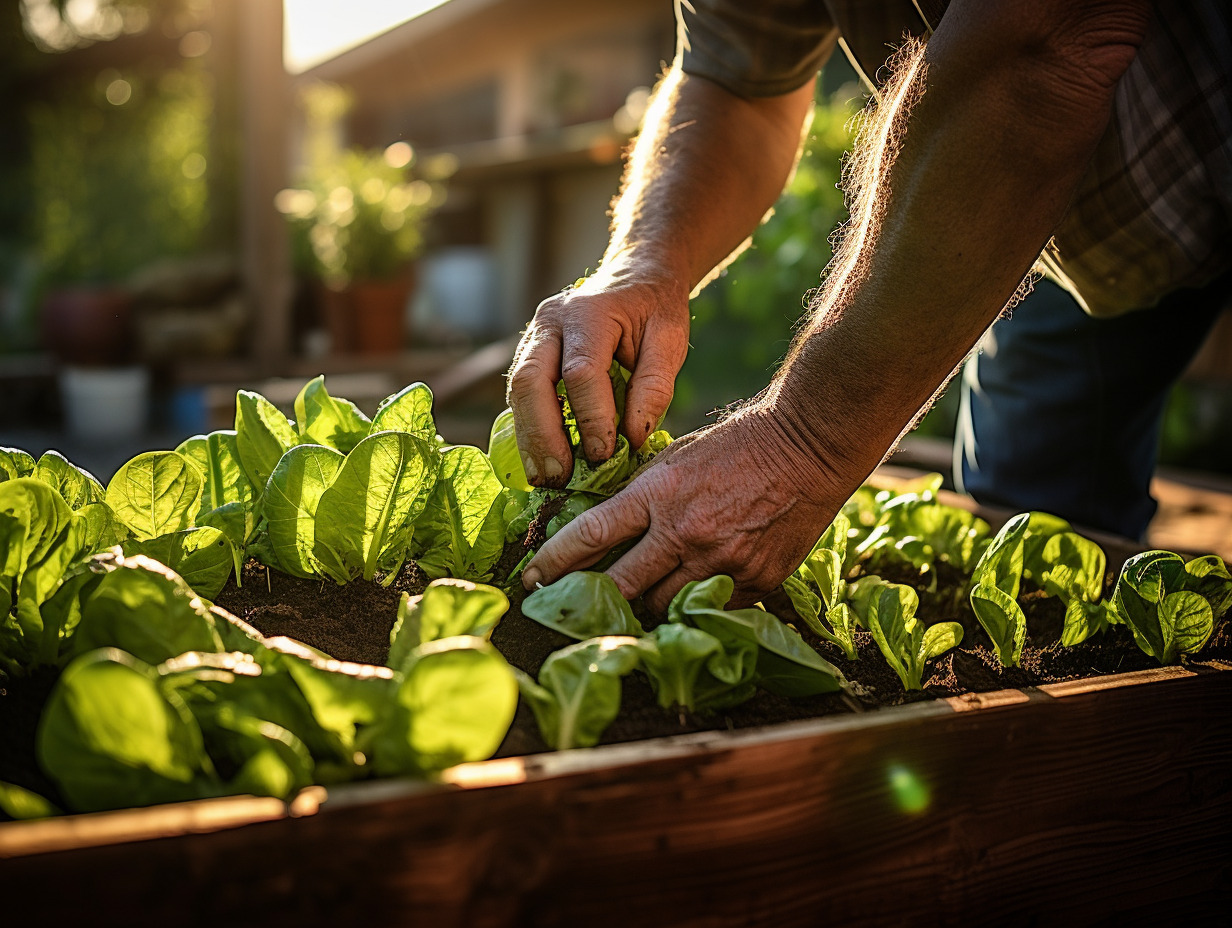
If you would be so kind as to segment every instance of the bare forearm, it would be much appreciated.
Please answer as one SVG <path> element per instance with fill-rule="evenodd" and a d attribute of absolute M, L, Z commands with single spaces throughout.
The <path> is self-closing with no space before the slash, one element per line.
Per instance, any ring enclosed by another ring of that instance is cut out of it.
<path fill-rule="evenodd" d="M 687 283 L 690 290 L 733 256 L 780 194 L 798 158 L 803 126 L 811 109 L 812 85 L 780 97 L 743 100 L 708 80 L 683 74 L 676 64 L 659 86 L 630 159 L 622 192 L 614 209 L 611 241 L 604 259 L 605 264 L 632 258 L 649 263 Z"/>
<path fill-rule="evenodd" d="M 955 1 L 924 55 L 916 58 L 905 85 L 890 89 L 885 106 L 896 107 L 896 119 L 883 123 L 885 139 L 874 139 L 864 176 L 869 185 L 853 214 L 853 224 L 812 317 L 766 399 L 798 422 L 810 453 L 841 460 L 856 481 L 871 469 L 1007 303 L 1063 215 L 1107 121 L 1114 81 L 1071 93 L 1064 67 L 1030 47 L 984 48 L 988 32 Z"/>

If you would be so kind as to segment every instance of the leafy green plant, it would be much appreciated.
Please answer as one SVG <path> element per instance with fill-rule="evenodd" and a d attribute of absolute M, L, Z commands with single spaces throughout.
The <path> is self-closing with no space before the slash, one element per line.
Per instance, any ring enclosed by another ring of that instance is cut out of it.
<path fill-rule="evenodd" d="M 1117 613 L 1130 629 L 1138 646 L 1162 664 L 1174 663 L 1180 656 L 1196 652 L 1206 643 L 1213 631 L 1215 621 L 1232 606 L 1232 579 L 1223 560 L 1215 556 L 1196 558 L 1189 562 L 1174 553 L 1152 549 L 1126 561 L 1114 590 L 1113 599 Z"/>
<path fill-rule="evenodd" d="M 1071 531 L 1061 531 L 1047 537 L 1039 557 L 1040 564 L 1033 564 L 1031 571 L 1043 589 L 1065 603 L 1066 611 L 1061 641 L 1064 646 L 1072 646 L 1104 630 L 1117 619 L 1110 602 L 1101 600 L 1107 557 L 1097 544 Z M 1029 564 L 1035 558 L 1026 558 Z"/>
<path fill-rule="evenodd" d="M 855 611 L 870 632 L 887 662 L 896 673 L 906 690 L 921 690 L 925 664 L 960 644 L 963 637 L 963 627 L 957 622 L 941 622 L 927 626 L 916 616 L 919 600 L 915 590 L 905 585 L 886 582 L 875 576 L 867 576 L 853 584 L 852 600 Z"/>
<path fill-rule="evenodd" d="M 554 652 L 545 660 L 535 681 L 521 671 L 516 674 L 521 693 L 533 710 L 542 736 L 550 747 L 560 750 L 594 745 L 619 712 L 622 692 L 622 678 L 638 666 L 637 638 L 625 636 L 605 636 L 584 641 Z"/>
<path fill-rule="evenodd" d="M 308 159 L 295 188 L 280 191 L 274 203 L 288 218 L 299 268 L 338 290 L 354 280 L 382 280 L 398 274 L 423 246 L 423 223 L 444 194 L 439 184 L 410 174 L 414 153 L 407 143 L 396 143 L 383 151 L 343 150 L 338 144 L 337 123 L 351 103 L 346 92 L 337 86 L 318 84 L 305 89 L 304 100 L 309 136 L 307 141 Z"/>
<path fill-rule="evenodd" d="M 996 535 L 976 565 L 972 579 L 974 585 L 970 597 L 972 607 L 978 619 L 992 641 L 996 653 L 1003 666 L 1018 666 L 1026 635 L 1026 617 L 1017 601 L 1023 569 L 1023 545 L 1030 517 L 1026 512 L 1009 520 Z"/>
<path fill-rule="evenodd" d="M 490 756 L 511 724 L 518 689 L 510 668 L 483 637 L 445 634 L 463 626 L 442 600 L 468 599 L 469 629 L 486 633 L 506 602 L 492 589 L 436 587 L 426 606 L 406 606 L 396 669 L 332 662 L 291 641 L 267 640 L 223 611 L 206 607 L 177 574 L 147 559 L 108 554 L 95 559 L 99 576 L 68 643 L 77 656 L 60 678 L 38 727 L 39 760 L 74 812 L 243 792 L 286 797 L 309 782 L 333 782 L 373 775 L 412 774 L 426 777 L 451 764 Z"/>
<path fill-rule="evenodd" d="M 632 650 L 611 667 L 620 666 L 619 677 L 636 668 L 648 674 L 661 706 L 706 711 L 736 705 L 752 696 L 757 685 L 784 696 L 798 697 L 836 691 L 844 685 L 840 674 L 787 626 L 761 609 L 724 610 L 734 588 L 730 576 L 687 584 L 671 602 L 668 621 L 646 632 L 611 578 L 601 572 L 578 571 L 532 593 L 522 604 L 523 615 L 585 644 L 606 641 L 632 642 Z M 556 723 L 542 694 L 524 683 L 523 689 L 541 702 L 540 725 Z M 579 669 L 559 670 L 572 682 L 571 699 L 587 700 L 582 683 L 574 680 Z M 596 697 L 609 706 L 614 685 L 585 679 L 586 688 L 594 682 Z M 544 731 L 545 741 L 555 737 Z"/>
<path fill-rule="evenodd" d="M 858 658 L 853 635 L 855 622 L 849 607 L 844 601 L 846 594 L 845 567 L 850 521 L 841 511 L 820 538 L 802 564 L 783 584 L 796 612 L 809 628 L 820 637 L 839 646 L 849 661 Z"/>
<path fill-rule="evenodd" d="M 402 669 L 409 661 L 415 649 L 429 642 L 451 637 L 464 636 L 487 638 L 508 609 L 509 603 L 504 593 L 493 587 L 455 579 L 438 579 L 429 584 L 424 593 L 418 596 L 402 595 L 396 620 L 391 632 L 391 645 L 387 663 L 395 669 Z"/>
<path fill-rule="evenodd" d="M 531 593 L 522 603 L 522 611 L 525 616 L 567 636 L 580 640 L 611 635 L 641 637 L 646 633 L 612 578 L 605 574 L 591 571 L 577 571 L 566 575 L 554 583 Z"/>

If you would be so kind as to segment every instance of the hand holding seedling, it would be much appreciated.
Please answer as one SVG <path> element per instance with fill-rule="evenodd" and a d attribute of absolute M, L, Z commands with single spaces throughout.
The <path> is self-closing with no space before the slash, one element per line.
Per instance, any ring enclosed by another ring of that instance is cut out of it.
<path fill-rule="evenodd" d="M 734 578 L 738 594 L 731 600 L 734 608 L 750 605 L 781 583 L 813 546 L 820 526 L 826 526 L 835 514 L 814 499 L 846 499 L 846 494 L 824 490 L 830 479 L 824 466 L 784 435 L 784 421 L 767 405 L 757 405 L 720 424 L 698 431 L 672 444 L 620 493 L 580 514 L 549 540 L 527 567 L 522 578 L 528 587 L 552 582 L 569 571 L 593 565 L 618 544 L 640 538 L 607 572 L 627 599 L 643 595 L 651 609 L 662 614 L 673 597 L 687 582 L 725 573 Z"/>
<path fill-rule="evenodd" d="M 672 397 L 674 382 L 686 356 L 689 326 L 687 286 L 680 280 L 634 262 L 616 262 L 604 266 L 596 275 L 542 302 L 522 341 L 510 378 L 509 401 L 517 422 L 517 438 L 524 471 L 532 485 L 563 488 L 572 474 L 573 458 L 557 398 L 556 383 L 564 382 L 581 437 L 582 452 L 592 464 L 608 460 L 616 448 L 618 416 L 609 371 L 613 358 L 633 372 L 628 384 L 621 430 L 634 450 L 642 447 L 667 409 Z"/>

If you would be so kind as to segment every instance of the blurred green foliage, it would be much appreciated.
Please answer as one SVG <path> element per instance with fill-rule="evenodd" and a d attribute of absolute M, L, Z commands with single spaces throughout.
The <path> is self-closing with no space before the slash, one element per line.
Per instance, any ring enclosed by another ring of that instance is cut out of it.
<path fill-rule="evenodd" d="M 48 279 L 54 283 L 119 281 L 153 259 L 192 253 L 201 243 L 208 219 L 207 154 L 212 98 L 207 74 L 200 67 L 189 64 L 154 76 L 106 69 L 91 83 L 30 107 L 31 175 L 36 246 Z"/>
<path fill-rule="evenodd" d="M 839 184 L 843 153 L 850 148 L 860 102 L 848 85 L 817 104 L 804 152 L 794 176 L 771 215 L 754 234 L 750 247 L 692 301 L 693 322 L 690 354 L 678 378 L 667 427 L 676 434 L 705 425 L 709 413 L 756 394 L 764 388 L 789 347 L 795 326 L 832 255 L 830 236 L 847 214 Z"/>
<path fill-rule="evenodd" d="M 444 198 L 441 185 L 410 176 L 415 153 L 406 142 L 396 142 L 384 150 L 366 151 L 340 146 L 340 122 L 352 103 L 348 92 L 335 84 L 319 83 L 307 86 L 302 96 L 306 125 L 306 161 L 298 178 L 298 187 L 280 191 L 275 206 L 289 218 L 294 266 L 299 273 L 322 280 L 329 286 L 339 290 L 353 280 L 385 280 L 404 272 L 409 262 L 423 247 L 423 225 L 431 211 Z"/>

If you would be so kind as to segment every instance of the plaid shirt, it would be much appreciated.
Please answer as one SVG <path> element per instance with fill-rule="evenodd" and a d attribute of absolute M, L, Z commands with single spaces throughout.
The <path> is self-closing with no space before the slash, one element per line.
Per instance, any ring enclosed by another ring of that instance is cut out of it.
<path fill-rule="evenodd" d="M 1232 3 L 1228 0 L 1168 0 L 1157 4 L 1155 17 L 1141 48 L 1116 88 L 1111 121 L 1069 210 L 1043 256 L 1045 265 L 1090 314 L 1104 316 L 1152 306 L 1174 289 L 1204 285 L 1232 266 Z M 675 0 L 684 71 L 703 76 L 746 98 L 791 92 L 813 78 L 838 42 L 866 80 L 876 77 L 891 48 L 907 33 L 925 37 L 943 13 L 947 0 L 771 0 L 755 3 L 727 0 Z"/>

